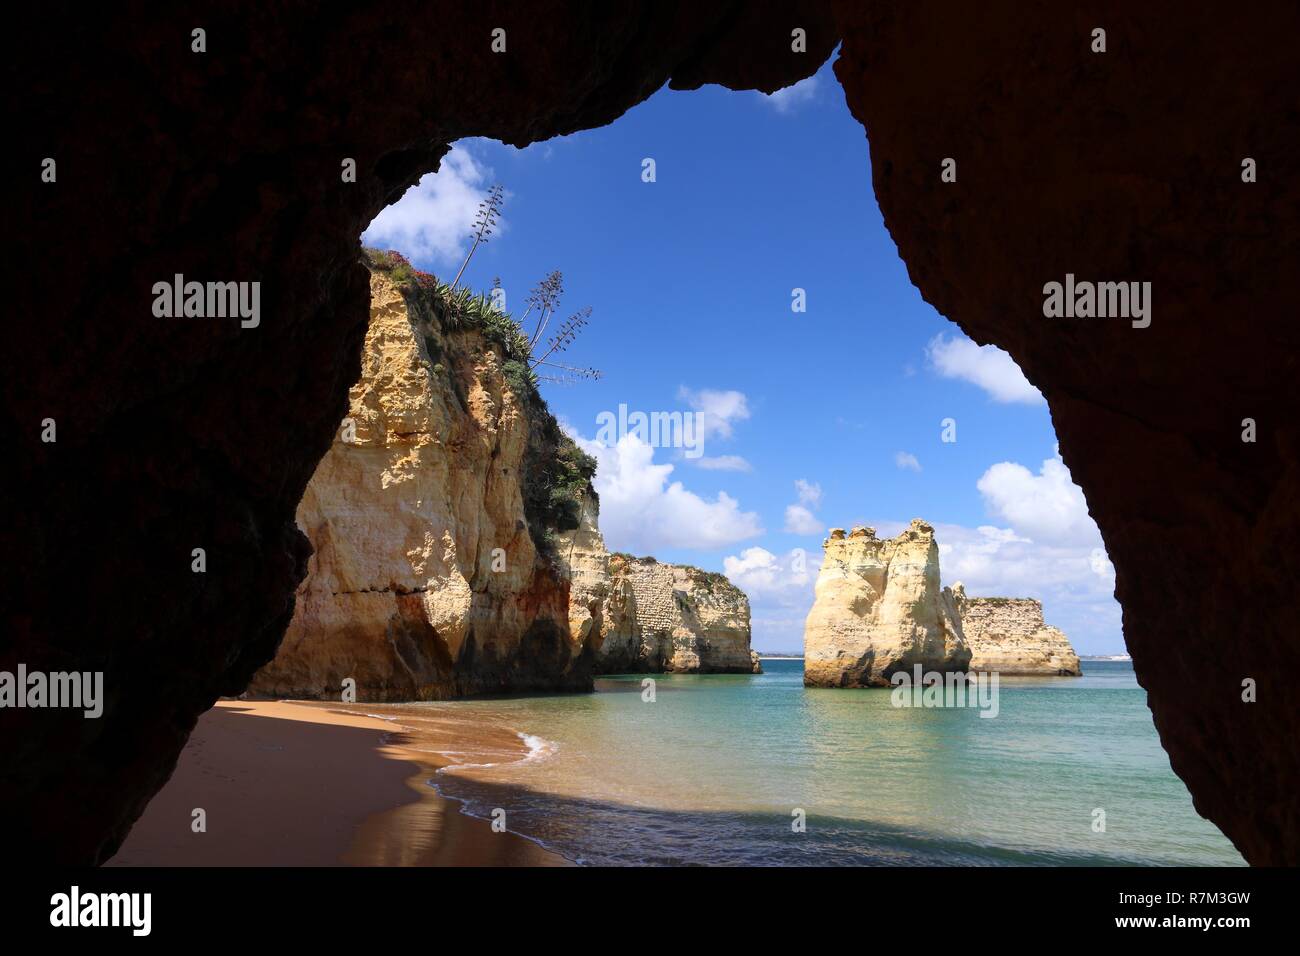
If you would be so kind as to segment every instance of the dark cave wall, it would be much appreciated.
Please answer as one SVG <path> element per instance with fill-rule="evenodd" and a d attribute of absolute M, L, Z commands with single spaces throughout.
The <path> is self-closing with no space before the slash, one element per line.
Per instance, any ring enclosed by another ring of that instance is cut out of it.
<path fill-rule="evenodd" d="M 663 85 L 776 89 L 814 72 L 838 33 L 824 3 L 592 3 L 390 4 L 334 15 L 305 4 L 90 8 L 50 4 L 13 13 L 3 36 L 9 144 L 3 155 L 12 224 L 2 414 L 16 451 L 0 474 L 4 636 L 0 668 L 104 669 L 108 702 L 97 722 L 54 711 L 0 711 L 0 801 L 10 858 L 92 863 L 107 858 L 169 773 L 197 716 L 274 654 L 307 559 L 293 511 L 347 404 L 367 317 L 366 271 L 356 262 L 360 229 L 464 135 L 488 135 L 516 144 L 607 123 Z M 873 183 L 891 232 L 922 294 L 976 339 L 1006 347 L 1049 399 L 1064 458 L 1087 495 L 1117 569 L 1127 638 L 1170 759 L 1204 812 L 1256 863 L 1300 862 L 1296 696 L 1292 686 L 1298 503 L 1295 359 L 1298 122 L 1294 8 L 1116 4 L 1070 13 L 1059 4 L 844 3 L 835 10 L 846 44 L 836 71 L 871 138 Z M 1153 326 L 1043 319 L 1041 285 L 1064 277 L 1153 281 Z M 262 324 L 153 318 L 151 285 L 178 272 L 199 280 L 262 281 Z M 1088 31 L 1106 26 L 1109 52 L 1089 54 Z M 808 29 L 809 53 L 789 53 L 791 27 Z M 1259 443 L 1241 445 L 1240 418 L 1260 422 Z M 42 157 L 58 159 L 58 185 L 39 182 Z M 1240 183 L 1240 158 L 1259 161 L 1260 182 Z M 508 55 L 490 54 L 490 30 L 507 28 Z M 958 159 L 958 184 L 940 183 L 939 161 Z M 1258 680 L 1259 704 L 1240 703 L 1240 680 Z M 341 158 L 357 159 L 358 183 L 340 183 Z M 208 573 L 190 572 L 191 548 L 207 548 Z M 190 52 L 192 27 L 207 29 L 208 53 Z M 57 444 L 38 440 L 45 417 L 58 420 Z"/>
<path fill-rule="evenodd" d="M 1004 347 L 1048 399 L 1063 458 L 1086 496 L 1115 566 L 1126 640 L 1173 768 L 1188 785 L 1198 810 L 1217 824 L 1253 864 L 1300 863 L 1300 713 L 1293 675 L 1300 662 L 1296 592 L 1300 569 L 1300 388 L 1296 383 L 1300 338 L 1294 314 L 1300 290 L 1300 64 L 1289 38 L 1300 36 L 1300 9 L 1294 5 L 994 3 L 837 4 L 844 44 L 834 68 L 870 138 L 873 183 L 886 223 L 921 294 L 978 342 Z M 1152 282 L 1151 326 L 1138 330 L 1122 319 L 1045 319 L 1042 286 L 1067 274 L 1090 280 L 1143 280 Z M 1092 28 L 1107 29 L 1107 53 L 1090 52 Z M 957 183 L 940 182 L 940 162 L 957 159 Z M 1242 183 L 1242 158 L 1257 160 L 1258 182 Z M 1258 442 L 1242 443 L 1243 418 L 1257 420 Z M 1242 702 L 1244 678 L 1257 681 L 1257 703 Z"/>
<path fill-rule="evenodd" d="M 0 475 L 0 535 L 7 558 L 0 599 L 5 624 L 0 669 L 105 671 L 106 713 L 98 721 L 55 710 L 0 710 L 0 812 L 13 823 L 5 843 L 11 859 L 94 863 L 108 858 L 170 771 L 196 719 L 220 695 L 238 693 L 273 654 L 285 629 L 309 550 L 293 521 L 295 506 L 345 411 L 368 318 L 368 272 L 358 263 L 360 233 L 372 217 L 436 164 L 455 138 L 485 134 L 517 145 L 609 122 L 673 78 L 683 88 L 714 81 L 774 91 L 816 71 L 835 45 L 826 4 L 769 3 L 386 3 L 343 12 L 302 3 L 197 4 L 178 9 L 134 2 L 99 8 L 54 3 L 13 12 L 2 35 L 9 142 L 3 157 L 16 242 L 8 249 L 3 421 L 16 449 Z M 235 320 L 155 319 L 152 286 L 177 274 L 200 281 L 261 281 L 261 325 L 243 330 Z M 808 53 L 789 52 L 794 26 L 808 30 Z M 57 184 L 40 182 L 41 160 L 57 159 Z M 358 182 L 341 182 L 342 158 L 357 159 Z M 507 54 L 491 53 L 491 30 L 506 29 Z M 207 549 L 207 573 L 190 571 L 195 546 Z M 190 50 L 194 27 L 206 29 L 207 53 Z M 57 421 L 57 443 L 39 440 L 46 417 Z"/>

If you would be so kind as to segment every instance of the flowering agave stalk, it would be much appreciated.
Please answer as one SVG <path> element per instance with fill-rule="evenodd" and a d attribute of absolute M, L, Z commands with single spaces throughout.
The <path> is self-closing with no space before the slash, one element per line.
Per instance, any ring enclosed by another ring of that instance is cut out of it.
<path fill-rule="evenodd" d="M 563 377 L 556 379 L 560 381 L 597 380 L 603 375 L 599 370 L 592 368 L 583 368 L 550 361 L 552 355 L 566 351 L 589 322 L 592 309 L 588 306 L 564 321 L 548 341 L 546 351 L 539 356 L 533 356 L 530 365 L 530 370 L 534 370 L 541 366 L 558 369 L 567 374 L 568 378 Z"/>
<path fill-rule="evenodd" d="M 504 187 L 498 184 L 493 186 L 488 195 L 480 204 L 477 217 L 474 224 L 474 237 L 473 242 L 450 288 L 455 290 L 464 271 L 480 243 L 487 242 L 501 209 L 504 197 Z"/>
<path fill-rule="evenodd" d="M 520 321 L 521 327 L 535 307 L 538 311 L 538 316 L 533 333 L 529 338 L 529 349 L 531 353 L 541 337 L 563 293 L 563 275 L 558 269 L 549 274 L 534 287 L 527 299 L 528 305 Z"/>

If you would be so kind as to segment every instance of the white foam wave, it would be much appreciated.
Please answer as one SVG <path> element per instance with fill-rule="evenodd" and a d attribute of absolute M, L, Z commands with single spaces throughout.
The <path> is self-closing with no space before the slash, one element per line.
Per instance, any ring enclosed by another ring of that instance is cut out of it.
<path fill-rule="evenodd" d="M 530 763 L 546 759 L 553 755 L 560 748 L 557 742 L 535 735 L 518 732 L 518 737 L 529 747 L 529 752 L 519 763 Z"/>

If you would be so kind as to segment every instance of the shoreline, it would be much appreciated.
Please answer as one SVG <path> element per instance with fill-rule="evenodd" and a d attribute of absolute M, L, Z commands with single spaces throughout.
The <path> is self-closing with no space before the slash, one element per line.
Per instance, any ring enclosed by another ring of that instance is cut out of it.
<path fill-rule="evenodd" d="M 409 738 L 396 721 L 320 702 L 223 700 L 201 716 L 167 784 L 157 793 L 107 866 L 568 866 L 567 859 L 514 832 L 494 832 L 490 821 L 465 814 L 459 801 L 441 795 L 430 781 L 447 762 L 405 746 Z M 193 832 L 197 809 L 205 816 L 206 832 Z"/>

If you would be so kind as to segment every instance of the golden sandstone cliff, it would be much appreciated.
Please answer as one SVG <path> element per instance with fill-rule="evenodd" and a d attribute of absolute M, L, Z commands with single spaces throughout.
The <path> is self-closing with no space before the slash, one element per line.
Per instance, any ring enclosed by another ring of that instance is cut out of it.
<path fill-rule="evenodd" d="M 603 673 L 640 672 L 762 673 L 757 653 L 751 650 L 750 606 L 747 597 L 724 576 L 688 566 L 661 563 L 652 558 L 640 558 L 619 554 L 610 557 L 610 592 L 605 609 L 605 633 L 597 654 L 597 669 Z"/>
<path fill-rule="evenodd" d="M 599 503 L 593 491 L 585 500 L 578 528 L 558 534 L 558 554 L 568 572 L 570 582 L 569 623 L 571 638 L 585 641 L 593 650 L 596 673 L 762 673 L 758 655 L 751 650 L 750 608 L 747 596 L 723 575 L 688 566 L 662 563 L 653 558 L 607 553 L 598 525 Z"/>
<path fill-rule="evenodd" d="M 825 557 L 816 585 L 816 599 L 805 624 L 805 685 L 833 687 L 887 686 L 891 675 L 919 664 L 927 671 L 994 671 L 1009 675 L 1080 675 L 1079 660 L 1063 632 L 1044 624 L 1041 603 L 1032 599 L 968 598 L 960 582 L 951 589 L 940 586 L 939 551 L 932 526 L 915 518 L 907 529 L 895 538 L 880 541 L 872 528 L 833 529 L 824 544 Z"/>
<path fill-rule="evenodd" d="M 856 527 L 846 536 L 844 529 L 832 529 L 824 545 L 824 559 L 816 585 L 816 598 L 805 624 L 805 685 L 831 687 L 888 686 L 891 674 L 921 664 L 927 671 L 967 670 L 971 653 L 965 642 L 952 593 L 940 586 L 938 549 L 932 526 L 915 518 L 907 529 L 895 538 L 880 541 L 873 528 Z"/>
<path fill-rule="evenodd" d="M 959 581 L 952 589 L 966 640 L 972 651 L 970 669 L 981 671 L 995 671 L 1004 675 L 1044 675 L 1081 676 L 1080 660 L 1063 631 L 1044 623 L 1042 605 L 1038 600 L 995 597 L 970 599 Z"/>
<path fill-rule="evenodd" d="M 568 578 L 560 559 L 542 548 L 557 529 L 526 510 L 526 498 L 535 494 L 537 464 L 566 440 L 540 401 L 530 401 L 510 379 L 505 349 L 476 327 L 454 328 L 431 310 L 415 309 L 389 273 L 376 269 L 371 280 L 371 315 L 360 380 L 351 388 L 349 413 L 309 484 L 297 511 L 297 521 L 314 545 L 308 575 L 298 590 L 295 613 L 275 659 L 255 675 L 250 693 L 281 696 L 338 698 L 344 678 L 354 678 L 360 700 L 430 699 L 501 690 L 590 688 L 591 660 L 583 635 L 570 631 Z"/>
<path fill-rule="evenodd" d="M 496 691 L 590 689 L 593 671 L 749 671 L 756 667 L 749 648 L 749 601 L 719 575 L 609 556 L 598 527 L 599 501 L 589 484 L 594 464 L 560 430 L 500 334 L 471 323 L 453 320 L 413 283 L 401 260 L 379 260 L 371 278 L 371 316 L 359 379 L 349 393 L 349 412 L 309 484 L 295 515 L 314 548 L 306 578 L 297 591 L 295 612 L 275 659 L 256 674 L 248 690 L 252 695 L 338 699 L 351 677 L 358 700 L 437 699 Z"/>

